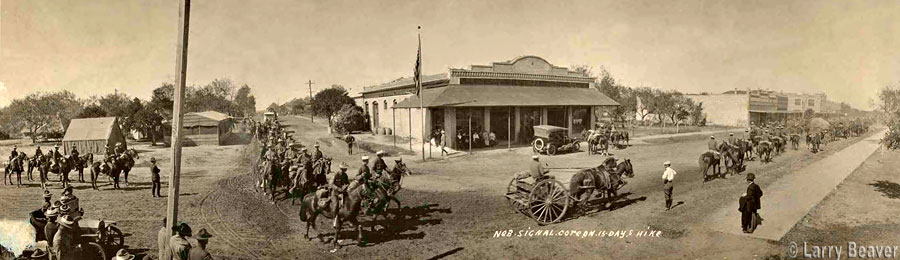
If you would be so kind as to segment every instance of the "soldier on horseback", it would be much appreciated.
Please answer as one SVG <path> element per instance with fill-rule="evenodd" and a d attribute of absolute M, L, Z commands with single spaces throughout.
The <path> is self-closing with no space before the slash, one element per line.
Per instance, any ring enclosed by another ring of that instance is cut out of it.
<path fill-rule="evenodd" d="M 717 141 L 715 140 L 715 136 L 710 136 L 710 139 L 707 144 L 708 144 L 709 153 L 710 152 L 711 152 L 715 155 L 716 159 L 720 159 L 721 157 L 721 155 L 719 151 L 718 150 L 719 146 Z"/>
<path fill-rule="evenodd" d="M 373 166 L 373 170 L 375 173 L 375 177 L 376 179 L 381 177 L 383 172 L 387 170 L 388 168 L 383 158 L 384 152 L 380 150 L 376 152 L 376 158 Z"/>
<path fill-rule="evenodd" d="M 372 174 L 369 167 L 368 168 L 369 157 L 367 156 L 363 156 L 362 159 L 363 164 L 360 168 L 356 177 L 357 180 L 361 182 L 367 182 L 371 179 L 372 175 Z"/>
<path fill-rule="evenodd" d="M 12 149 L 11 154 L 8 159 L 11 161 L 16 158 L 18 157 L 17 146 L 18 145 L 14 145 Z"/>
<path fill-rule="evenodd" d="M 323 158 L 323 154 L 319 148 L 319 144 L 317 143 L 314 144 L 315 151 L 313 155 L 313 159 L 314 161 L 318 161 L 319 159 Z"/>
<path fill-rule="evenodd" d="M 340 207 L 340 205 L 343 201 L 347 188 L 350 183 L 349 178 L 346 172 L 348 168 L 347 164 L 342 163 L 339 167 L 340 171 L 335 173 L 329 185 L 331 205 L 332 210 L 336 212 Z"/>

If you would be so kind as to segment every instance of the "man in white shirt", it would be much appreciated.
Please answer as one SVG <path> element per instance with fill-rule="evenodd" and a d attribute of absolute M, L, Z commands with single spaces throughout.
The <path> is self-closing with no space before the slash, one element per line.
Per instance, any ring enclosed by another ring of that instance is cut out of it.
<path fill-rule="evenodd" d="M 676 174 L 677 174 L 675 170 L 671 168 L 671 162 L 667 160 L 664 164 L 665 170 L 662 176 L 664 183 L 664 188 L 666 208 L 667 212 L 670 208 L 671 210 L 672 202 L 673 182 Z"/>

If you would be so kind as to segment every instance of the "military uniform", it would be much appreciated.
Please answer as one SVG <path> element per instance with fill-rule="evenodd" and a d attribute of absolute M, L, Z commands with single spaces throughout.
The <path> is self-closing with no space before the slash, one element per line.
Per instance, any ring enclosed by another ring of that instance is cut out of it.
<path fill-rule="evenodd" d="M 332 205 L 332 209 L 335 213 L 340 206 L 339 203 L 343 199 L 346 188 L 350 183 L 348 175 L 346 173 L 346 166 L 341 166 L 341 170 L 335 173 L 331 181 L 332 189 L 331 195 Z"/>
<path fill-rule="evenodd" d="M 535 179 L 535 181 L 541 180 L 548 171 L 543 168 L 544 165 L 539 161 L 537 160 L 533 160 L 530 165 L 530 169 L 531 177 Z"/>
<path fill-rule="evenodd" d="M 382 156 L 377 156 L 374 163 L 373 167 L 373 171 L 378 175 L 380 176 L 382 173 L 388 169 L 388 167 L 384 160 Z"/>
<path fill-rule="evenodd" d="M 314 161 L 318 161 L 319 159 L 323 158 L 323 153 L 317 147 L 313 157 Z"/>
<path fill-rule="evenodd" d="M 371 178 L 371 174 L 372 176 L 369 166 L 365 162 L 360 168 L 357 175 L 357 179 L 363 181 L 367 181 Z"/>

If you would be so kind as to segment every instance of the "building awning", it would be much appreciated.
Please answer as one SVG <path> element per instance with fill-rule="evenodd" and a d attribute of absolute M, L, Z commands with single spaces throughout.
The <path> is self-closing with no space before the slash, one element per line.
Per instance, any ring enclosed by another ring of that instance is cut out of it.
<path fill-rule="evenodd" d="M 482 107 L 505 106 L 616 106 L 620 104 L 595 89 L 591 88 L 541 87 L 513 86 L 503 85 L 453 85 L 449 86 L 422 90 L 422 102 L 424 107 Z M 420 108 L 420 99 L 416 96 L 411 96 L 395 105 L 394 108 Z"/>

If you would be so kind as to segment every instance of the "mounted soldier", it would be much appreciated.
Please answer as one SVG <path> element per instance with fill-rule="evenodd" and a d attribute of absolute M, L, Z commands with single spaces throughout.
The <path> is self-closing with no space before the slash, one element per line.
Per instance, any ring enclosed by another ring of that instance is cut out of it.
<path fill-rule="evenodd" d="M 18 157 L 17 146 L 18 145 L 14 145 L 12 149 L 11 153 L 8 159 L 11 161 L 16 158 Z"/>
<path fill-rule="evenodd" d="M 313 155 L 313 159 L 314 161 L 318 161 L 319 159 L 323 158 L 323 154 L 319 148 L 319 144 L 317 143 L 314 145 L 315 151 Z"/>
<path fill-rule="evenodd" d="M 330 193 L 330 197 L 331 211 L 336 212 L 340 208 L 340 204 L 343 202 L 347 188 L 350 183 L 349 178 L 346 172 L 348 168 L 347 165 L 342 163 L 339 167 L 341 171 L 336 172 L 328 186 L 328 192 Z"/>
<path fill-rule="evenodd" d="M 714 154 L 716 158 L 716 159 L 720 159 L 721 157 L 720 153 L 718 151 L 718 147 L 719 147 L 718 143 L 715 139 L 715 136 L 710 136 L 710 139 L 707 144 L 708 144 L 708 150 Z"/>
<path fill-rule="evenodd" d="M 372 174 L 369 167 L 368 168 L 369 157 L 367 156 L 363 156 L 362 159 L 362 163 L 363 163 L 358 172 L 356 178 L 358 180 L 361 182 L 367 182 L 371 179 L 372 175 Z"/>
<path fill-rule="evenodd" d="M 384 152 L 380 150 L 376 152 L 376 158 L 373 166 L 373 170 L 376 178 L 380 178 L 382 176 L 383 172 L 387 170 L 389 168 L 388 167 L 383 158 Z"/>

